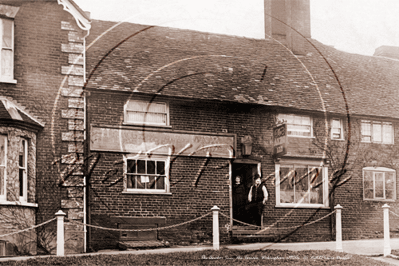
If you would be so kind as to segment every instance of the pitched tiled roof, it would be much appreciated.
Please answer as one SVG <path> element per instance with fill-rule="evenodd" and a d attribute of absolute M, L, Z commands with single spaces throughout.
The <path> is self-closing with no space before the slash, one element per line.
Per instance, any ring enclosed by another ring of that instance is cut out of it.
<path fill-rule="evenodd" d="M 278 41 L 271 39 L 261 40 L 161 27 L 153 27 L 128 23 L 123 23 L 108 31 L 116 22 L 111 22 L 94 20 L 87 42 L 89 46 L 87 53 L 88 74 L 89 82 L 87 88 L 125 91 L 199 99 L 207 99 L 274 106 L 288 107 L 313 111 L 325 111 L 346 114 L 346 102 L 351 114 L 383 116 L 399 118 L 399 111 L 395 104 L 399 100 L 399 96 L 395 91 L 395 86 L 399 73 L 399 63 L 393 60 L 345 53 L 321 44 L 314 40 L 309 40 L 316 46 L 317 50 L 309 44 L 305 45 L 305 55 L 296 57 Z M 328 61 L 343 86 L 341 91 L 337 78 L 325 60 Z"/>
<path fill-rule="evenodd" d="M 3 97 L 0 97 L 0 124 L 10 124 L 14 123 L 23 125 L 37 129 L 40 129 L 44 127 L 44 125 L 38 121 L 25 111 L 24 112 L 23 108 L 11 100 Z"/>

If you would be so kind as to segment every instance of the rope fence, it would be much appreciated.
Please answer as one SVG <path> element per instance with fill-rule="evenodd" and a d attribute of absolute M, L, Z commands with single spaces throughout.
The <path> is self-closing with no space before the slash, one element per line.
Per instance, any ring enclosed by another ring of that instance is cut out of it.
<path fill-rule="evenodd" d="M 34 229 L 38 228 L 39 227 L 49 223 L 55 220 L 56 220 L 56 218 L 52 218 L 54 219 L 51 219 L 47 221 L 37 225 L 24 229 L 10 233 L 1 235 L 0 234 L 0 238 L 6 237 L 12 235 L 28 231 Z"/>
<path fill-rule="evenodd" d="M 390 213 L 397 217 L 399 217 L 399 215 L 393 212 L 394 211 L 389 211 Z"/>
<path fill-rule="evenodd" d="M 102 230 L 125 232 L 144 232 L 165 230 L 185 225 L 202 219 L 212 214 L 213 249 L 218 250 L 219 248 L 219 214 L 223 217 L 241 224 L 260 229 L 256 234 L 260 234 L 263 232 L 274 228 L 278 230 L 294 229 L 311 225 L 321 221 L 334 214 L 335 214 L 336 246 L 336 251 L 343 251 L 342 246 L 342 231 L 341 216 L 342 208 L 339 204 L 333 208 L 335 209 L 324 216 L 312 221 L 294 226 L 284 227 L 276 227 L 278 222 L 266 227 L 263 227 L 247 223 L 233 218 L 228 215 L 221 212 L 219 208 L 215 206 L 208 212 L 203 215 L 187 221 L 180 223 L 162 227 L 142 229 L 109 228 L 96 225 L 92 225 L 77 221 L 70 221 L 65 223 L 64 220 L 66 214 L 60 210 L 56 213 L 56 217 L 34 226 L 17 231 L 6 234 L 0 235 L 0 238 L 2 238 L 32 230 L 45 225 L 53 221 L 57 220 L 57 256 L 64 256 L 64 244 L 65 240 L 64 236 L 65 224 L 70 225 L 76 225 L 76 224 Z M 390 255 L 391 251 L 390 245 L 389 216 L 390 213 L 398 218 L 399 215 L 394 212 L 389 210 L 390 207 L 385 203 L 383 207 L 384 219 L 384 256 Z"/>
<path fill-rule="evenodd" d="M 276 229 L 295 229 L 301 227 L 302 227 L 316 223 L 328 217 L 336 212 L 336 210 L 335 210 L 330 213 L 314 221 L 312 221 L 308 223 L 295 226 L 287 227 L 276 227 Z M 245 225 L 254 227 L 261 228 L 262 230 L 263 231 L 268 230 L 273 228 L 277 223 L 274 223 L 274 224 L 263 229 L 262 228 L 263 227 L 251 224 L 249 224 L 232 218 L 232 220 Z M 223 213 L 220 213 L 221 215 L 225 217 L 230 218 L 229 216 Z"/>
<path fill-rule="evenodd" d="M 93 225 L 84 223 L 83 222 L 75 221 L 64 223 L 67 224 L 77 224 L 86 226 L 98 229 L 113 231 L 133 232 L 137 232 L 154 231 L 164 230 L 169 229 L 187 224 L 188 224 L 206 217 L 212 214 L 212 212 L 208 212 L 208 213 L 194 219 L 178 224 L 162 227 L 143 229 L 132 229 L 114 228 L 110 228 Z"/>

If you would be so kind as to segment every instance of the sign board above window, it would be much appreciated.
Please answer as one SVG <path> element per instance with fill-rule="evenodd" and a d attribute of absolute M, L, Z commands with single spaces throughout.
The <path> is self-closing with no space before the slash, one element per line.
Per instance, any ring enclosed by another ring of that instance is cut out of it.
<path fill-rule="evenodd" d="M 142 129 L 99 127 L 92 127 L 90 134 L 90 146 L 92 151 L 105 151 L 127 153 L 169 155 L 170 153 L 175 155 L 178 154 L 184 156 L 206 156 L 226 158 L 234 158 L 235 142 L 235 135 L 231 134 L 218 134 L 196 133 L 181 131 L 156 130 Z"/>

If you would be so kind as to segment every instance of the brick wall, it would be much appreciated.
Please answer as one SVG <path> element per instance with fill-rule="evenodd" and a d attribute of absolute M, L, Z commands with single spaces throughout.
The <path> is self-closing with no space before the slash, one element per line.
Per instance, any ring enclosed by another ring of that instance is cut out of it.
<path fill-rule="evenodd" d="M 10 97 L 25 108 L 31 114 L 45 125 L 44 129 L 37 134 L 36 166 L 30 166 L 36 169 L 36 193 L 35 200 L 38 204 L 37 213 L 37 222 L 39 223 L 55 217 L 53 216 L 61 207 L 62 200 L 68 199 L 68 192 L 67 188 L 60 186 L 61 174 L 65 166 L 60 160 L 62 156 L 71 152 L 71 141 L 62 141 L 63 134 L 70 132 L 74 129 L 80 130 L 81 120 L 76 122 L 64 114 L 81 113 L 82 99 L 78 97 L 77 86 L 82 84 L 82 75 L 83 71 L 82 60 L 76 62 L 72 60 L 83 51 L 83 46 L 81 38 L 86 33 L 78 28 L 73 17 L 68 13 L 55 1 L 20 2 L 20 8 L 15 18 L 15 46 L 14 77 L 18 84 L 0 84 L 0 95 Z M 73 64 L 73 69 L 70 74 L 67 68 Z M 81 217 L 68 213 L 68 218 L 75 217 Z"/>
<path fill-rule="evenodd" d="M 356 239 L 382 236 L 382 206 L 385 202 L 363 201 L 363 187 L 362 168 L 371 163 L 370 158 L 363 159 L 365 151 L 371 150 L 379 166 L 396 169 L 395 160 L 387 160 L 389 156 L 395 153 L 396 145 L 367 144 L 359 142 L 360 119 L 352 118 L 351 145 L 347 168 L 350 172 L 341 177 L 340 181 L 352 176 L 347 183 L 333 190 L 329 186 L 330 200 L 330 208 L 322 209 L 287 208 L 276 208 L 274 180 L 270 179 L 266 183 L 269 194 L 269 199 L 264 209 L 265 216 L 264 221 L 265 226 L 275 225 L 272 236 L 273 240 L 290 241 L 326 241 L 335 239 L 335 214 L 314 224 L 300 228 L 283 229 L 319 219 L 330 213 L 336 204 L 342 205 L 343 239 Z M 170 124 L 173 130 L 220 133 L 224 131 L 237 134 L 237 157 L 242 158 L 240 150 L 240 137 L 250 134 L 254 140 L 253 153 L 248 158 L 261 162 L 263 177 L 274 172 L 274 162 L 271 156 L 271 136 L 276 112 L 272 109 L 250 105 L 242 105 L 214 102 L 204 102 L 162 98 L 169 102 L 170 114 Z M 198 188 L 194 188 L 188 183 L 180 183 L 171 189 L 173 196 L 161 195 L 152 196 L 144 195 L 122 195 L 122 181 L 110 189 L 97 180 L 112 167 L 112 162 L 122 159 L 122 154 L 103 153 L 93 178 L 96 180 L 91 198 L 93 221 L 100 224 L 116 227 L 109 220 L 110 215 L 134 216 L 166 215 L 168 224 L 176 224 L 203 214 L 214 203 L 207 197 L 199 197 L 201 204 L 208 207 L 197 209 L 198 200 L 194 200 L 188 196 L 202 195 Z M 322 150 L 327 135 L 326 157 L 330 174 L 341 165 L 345 156 L 347 141 L 331 140 L 329 127 L 332 116 L 327 116 L 327 126 L 324 114 L 312 114 L 315 138 L 289 138 L 289 149 L 291 158 L 321 158 Z M 123 106 L 128 98 L 146 99 L 144 95 L 101 91 L 93 93 L 89 101 L 90 125 L 123 125 Z M 205 241 L 209 228 L 199 231 L 187 226 L 176 230 L 160 231 L 159 238 L 173 242 L 188 242 Z M 204 159 L 182 157 L 172 165 L 171 184 L 176 180 L 190 178 Z M 117 234 L 107 233 L 101 235 L 103 239 L 93 238 L 94 248 L 102 248 L 116 245 Z M 224 213 L 228 212 L 228 181 L 223 175 L 229 172 L 222 172 L 219 182 L 224 179 L 226 187 L 223 192 L 226 209 L 221 208 Z M 120 168 L 114 180 L 122 177 L 122 168 Z M 219 171 L 209 171 L 210 176 L 217 176 Z M 221 232 L 227 232 L 222 225 L 229 221 L 222 221 Z M 194 210 L 190 215 L 185 212 L 186 208 Z M 229 241 L 228 235 L 224 234 L 222 239 Z M 392 209 L 397 208 L 395 203 L 390 202 Z M 334 162 L 328 156 L 329 151 L 334 158 Z M 348 131 L 347 126 L 344 130 L 347 138 Z M 394 123 L 396 133 L 398 124 Z M 156 208 L 161 201 L 161 208 Z M 204 183 L 207 187 L 213 184 Z M 398 220 L 391 215 L 393 221 Z"/>

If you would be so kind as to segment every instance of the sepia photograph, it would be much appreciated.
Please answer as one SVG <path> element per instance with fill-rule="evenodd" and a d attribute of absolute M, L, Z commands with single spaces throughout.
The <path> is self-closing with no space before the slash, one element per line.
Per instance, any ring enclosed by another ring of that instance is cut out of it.
<path fill-rule="evenodd" d="M 0 0 L 0 265 L 399 265 L 399 203 L 397 198 L 399 159 L 399 1 L 392 0 L 85 0 Z"/>

